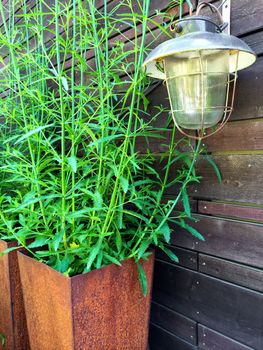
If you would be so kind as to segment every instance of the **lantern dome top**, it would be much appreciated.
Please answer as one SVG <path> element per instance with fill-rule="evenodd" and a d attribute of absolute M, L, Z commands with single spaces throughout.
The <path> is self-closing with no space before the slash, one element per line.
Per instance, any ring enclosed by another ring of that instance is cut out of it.
<path fill-rule="evenodd" d="M 207 50 L 209 52 L 214 51 L 229 50 L 229 73 L 231 73 L 245 68 L 253 64 L 256 60 L 256 55 L 244 41 L 234 36 L 226 34 L 218 33 L 220 31 L 220 27 L 211 21 L 209 21 L 204 17 L 192 17 L 188 18 L 175 22 L 179 33 L 179 36 L 173 39 L 168 40 L 162 43 L 151 52 L 143 63 L 143 67 L 147 75 L 160 79 L 165 79 L 165 74 L 160 63 L 167 57 L 180 55 L 181 57 L 190 58 L 192 52 Z M 237 53 L 238 55 L 238 64 L 237 61 Z"/>

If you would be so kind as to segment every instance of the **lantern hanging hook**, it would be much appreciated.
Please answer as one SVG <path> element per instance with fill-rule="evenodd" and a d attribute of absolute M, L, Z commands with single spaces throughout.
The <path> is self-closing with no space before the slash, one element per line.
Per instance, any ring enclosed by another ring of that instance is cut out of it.
<path fill-rule="evenodd" d="M 223 17 L 219 9 L 214 5 L 205 1 L 204 1 L 199 4 L 198 5 L 196 11 L 196 16 L 199 16 L 202 9 L 206 7 L 209 7 L 212 12 L 217 14 L 218 17 L 220 22 L 220 30 L 223 31 L 228 25 L 228 23 L 224 21 Z"/>
<path fill-rule="evenodd" d="M 202 1 L 204 2 L 199 3 L 196 10 L 196 16 L 199 16 L 200 15 L 200 11 L 205 7 L 209 7 L 210 8 L 212 12 L 217 13 L 220 20 L 223 21 L 222 15 L 221 14 L 217 7 L 214 5 L 205 1 Z"/>

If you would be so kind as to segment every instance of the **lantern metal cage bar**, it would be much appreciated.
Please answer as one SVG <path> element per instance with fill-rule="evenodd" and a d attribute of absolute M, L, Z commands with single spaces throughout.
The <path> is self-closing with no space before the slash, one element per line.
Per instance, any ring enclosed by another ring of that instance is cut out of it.
<path fill-rule="evenodd" d="M 223 110 L 222 118 L 220 118 L 220 122 L 214 127 L 209 128 L 205 128 L 204 122 L 204 118 L 205 102 L 203 102 L 202 106 L 199 111 L 196 109 L 197 114 L 201 112 L 201 126 L 199 130 L 196 130 L 196 136 L 191 133 L 187 132 L 187 129 L 182 128 L 177 122 L 176 113 L 181 113 L 185 111 L 183 109 L 171 109 L 172 118 L 177 128 L 183 135 L 193 139 L 204 139 L 214 134 L 222 129 L 228 121 L 233 111 L 236 87 L 237 77 L 237 64 L 236 65 L 236 71 L 227 75 L 226 90 L 225 104 L 221 106 L 210 106 L 209 109 L 213 109 L 217 110 L 219 109 Z M 191 74 L 188 74 L 188 77 L 192 75 L 200 75 L 201 77 L 200 81 L 204 81 L 203 76 L 211 74 L 224 74 L 226 73 L 212 72 L 206 73 L 203 71 Z M 167 88 L 169 99 L 171 101 L 170 91 L 168 86 Z M 172 77 L 166 78 L 164 82 L 165 84 L 167 86 L 167 80 L 174 78 Z M 177 75 L 176 77 L 184 77 L 181 75 Z M 238 52 L 237 54 L 237 62 L 238 64 Z M 165 63 L 164 65 L 164 72 L 165 70 Z M 203 92 L 201 95 L 204 96 Z"/>

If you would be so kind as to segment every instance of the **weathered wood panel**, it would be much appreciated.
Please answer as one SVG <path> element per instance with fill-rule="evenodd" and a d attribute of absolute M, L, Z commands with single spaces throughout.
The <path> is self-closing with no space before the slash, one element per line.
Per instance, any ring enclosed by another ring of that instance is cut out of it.
<path fill-rule="evenodd" d="M 195 250 L 204 253 L 246 264 L 258 267 L 263 268 L 262 250 L 263 244 L 263 226 L 258 224 L 247 223 L 197 215 L 196 217 L 201 220 L 192 224 L 198 231 L 202 233 L 206 240 L 203 242 L 198 240 L 189 233 L 178 227 L 174 227 L 174 232 L 171 236 L 171 244 L 186 248 Z"/>
<path fill-rule="evenodd" d="M 194 198 L 242 202 L 258 204 L 263 204 L 263 194 L 262 190 L 263 184 L 263 174 L 262 169 L 263 159 L 263 155 L 247 154 L 249 155 L 230 155 L 214 156 L 213 158 L 219 169 L 222 175 L 222 183 L 219 182 L 214 170 L 208 162 L 204 158 L 200 158 L 197 164 L 197 174 L 203 177 L 201 182 L 190 187 L 189 192 Z"/>
<path fill-rule="evenodd" d="M 260 57 L 255 64 L 238 73 L 238 77 L 237 84 L 235 100 L 234 109 L 231 120 L 254 118 L 263 117 L 263 87 L 262 83 L 263 71 L 263 57 Z"/>
<path fill-rule="evenodd" d="M 235 341 L 232 339 L 227 337 L 204 326 L 199 324 L 198 327 L 198 331 L 199 347 L 197 347 L 201 350 L 253 350 L 252 348 Z"/>
<path fill-rule="evenodd" d="M 208 256 L 203 254 L 199 254 L 199 271 L 206 274 L 213 276 L 220 279 L 224 280 L 258 291 L 263 292 L 263 270 L 258 269 L 235 263 L 225 260 L 217 258 L 212 256 Z"/>
<path fill-rule="evenodd" d="M 197 323 L 194 321 L 176 312 L 158 304 L 153 302 L 151 310 L 151 323 L 157 325 L 179 337 L 194 345 L 198 344 L 197 343 Z"/>
<path fill-rule="evenodd" d="M 190 250 L 183 249 L 178 247 L 168 246 L 169 249 L 178 257 L 179 261 L 179 265 L 190 268 L 191 269 L 197 270 L 198 266 L 197 261 L 197 253 Z M 156 249 L 156 258 L 162 260 L 172 263 L 173 263 L 169 257 L 160 249 Z"/>
<path fill-rule="evenodd" d="M 218 133 L 204 140 L 204 144 L 208 152 L 243 151 L 255 151 L 263 149 L 263 120 L 248 120 L 233 122 L 228 122 L 224 128 Z M 144 154 L 148 149 L 153 153 L 163 153 L 167 152 L 168 146 L 172 138 L 172 130 L 162 131 L 161 137 L 157 138 L 140 138 L 137 145 L 138 149 Z M 167 119 L 167 113 L 166 115 L 166 119 L 158 120 L 160 127 Z M 178 131 L 176 134 L 177 141 L 183 137 Z M 153 104 L 150 107 L 152 112 L 155 113 Z M 157 92 L 160 88 L 160 87 L 156 88 Z M 161 104 L 161 96 L 160 99 Z"/>
<path fill-rule="evenodd" d="M 153 324 L 151 324 L 150 329 L 150 339 L 149 343 L 150 347 L 150 350 L 197 350 L 197 347 L 194 346 L 189 343 L 186 342 L 161 328 Z"/>
<path fill-rule="evenodd" d="M 153 300 L 189 317 L 196 321 L 228 336 L 257 350 L 262 350 L 263 346 L 263 294 L 240 287 L 187 269 L 163 262 L 157 262 L 155 270 L 155 276 L 153 294 Z"/>
<path fill-rule="evenodd" d="M 257 55 L 261 55 L 263 52 L 263 40 L 262 31 L 258 31 L 260 32 L 253 33 L 249 35 L 242 37 L 242 41 L 243 39 L 251 48 Z"/>
<path fill-rule="evenodd" d="M 209 152 L 234 151 L 248 151 L 263 150 L 263 120 L 252 120 L 245 120 L 247 121 L 228 122 L 222 131 L 204 140 L 204 144 Z M 263 105 L 263 99 L 262 102 Z"/>
<path fill-rule="evenodd" d="M 219 216 L 233 218 L 238 218 L 244 220 L 251 220 L 259 222 L 263 222 L 263 208 L 254 207 L 248 206 L 244 206 L 226 203 L 222 203 L 209 201 L 198 201 L 198 213 L 203 214 L 207 214 L 215 216 Z"/>
<path fill-rule="evenodd" d="M 263 28 L 263 8 L 261 0 L 255 0 L 252 4 L 251 0 L 232 0 L 231 5 L 231 34 L 238 36 Z"/>

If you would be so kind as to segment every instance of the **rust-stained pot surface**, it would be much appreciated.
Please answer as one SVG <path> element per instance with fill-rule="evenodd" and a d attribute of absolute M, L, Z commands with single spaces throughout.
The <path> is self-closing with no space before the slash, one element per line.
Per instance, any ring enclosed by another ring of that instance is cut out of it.
<path fill-rule="evenodd" d="M 153 253 L 147 261 L 142 262 L 148 281 L 148 292 L 147 297 L 143 296 L 138 278 L 137 266 L 132 259 L 123 261 L 121 267 L 113 264 L 87 273 L 69 278 L 49 267 L 19 252 L 19 264 L 24 296 L 31 349 L 37 350 L 146 350 L 147 346 L 151 291 L 154 257 Z"/>
<path fill-rule="evenodd" d="M 3 350 L 29 350 L 29 343 L 27 334 L 27 330 L 21 283 L 20 279 L 17 254 L 16 250 L 0 257 L 0 332 L 5 338 L 5 344 Z M 15 246 L 15 242 L 6 242 L 0 239 L 0 252 L 2 252 L 8 248 Z"/>

